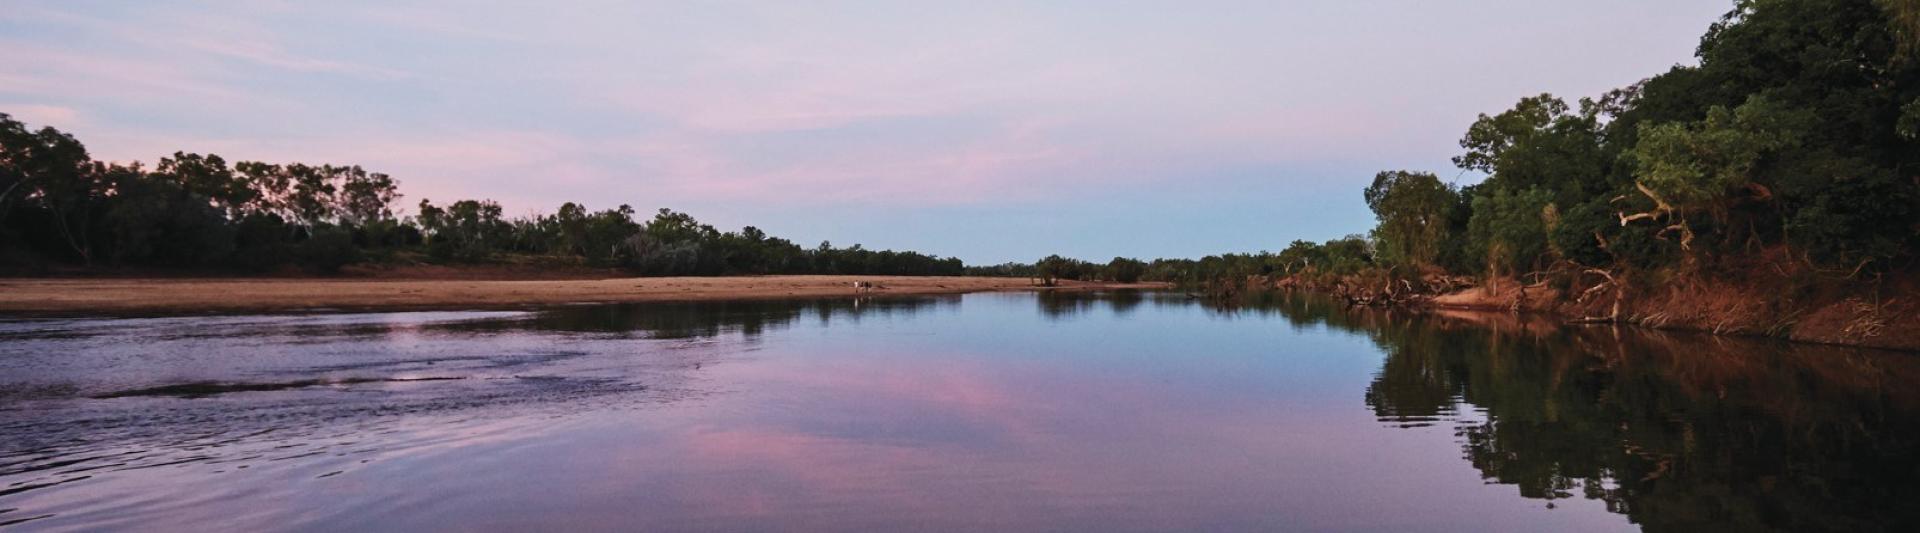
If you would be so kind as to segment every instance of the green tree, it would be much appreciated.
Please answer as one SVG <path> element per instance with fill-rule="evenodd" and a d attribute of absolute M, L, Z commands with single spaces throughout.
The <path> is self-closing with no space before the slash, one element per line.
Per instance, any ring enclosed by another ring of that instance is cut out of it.
<path fill-rule="evenodd" d="M 330 167 L 317 167 L 295 163 L 283 167 L 289 187 L 286 206 L 289 210 L 293 220 L 310 230 L 332 218 L 336 211 L 333 197 L 337 190 L 337 186 L 332 178 L 335 170 Z"/>
<path fill-rule="evenodd" d="M 1148 268 L 1146 263 L 1136 259 L 1121 257 L 1115 257 L 1105 266 L 1105 275 L 1109 280 L 1121 283 L 1134 283 L 1140 280 Z"/>
<path fill-rule="evenodd" d="M 1036 272 L 1044 286 L 1055 286 L 1060 279 L 1080 279 L 1084 271 L 1083 262 L 1058 255 L 1049 255 L 1035 263 Z"/>
<path fill-rule="evenodd" d="M 1496 277 L 1536 268 L 1548 250 L 1547 241 L 1553 216 L 1548 193 L 1538 188 L 1517 192 L 1500 189 L 1490 194 L 1477 196 L 1472 203 L 1472 217 L 1469 223 L 1469 244 L 1486 262 L 1487 274 Z"/>
<path fill-rule="evenodd" d="M 1354 234 L 1328 241 L 1321 246 L 1326 255 L 1325 271 L 1332 274 L 1341 275 L 1353 274 L 1372 265 L 1375 258 L 1375 247 L 1365 236 Z"/>
<path fill-rule="evenodd" d="M 137 166 L 107 165 L 102 168 L 103 180 L 109 183 L 114 195 L 104 201 L 103 215 L 100 222 L 109 258 L 113 264 L 132 264 L 177 267 L 199 267 L 214 266 L 226 261 L 234 250 L 234 232 L 223 209 L 216 202 L 190 188 L 187 183 L 148 173 Z"/>
<path fill-rule="evenodd" d="M 345 167 L 330 167 L 340 181 L 334 201 L 338 218 L 343 224 L 362 225 L 390 220 L 393 216 L 392 205 L 401 196 L 397 190 L 397 184 L 389 175 L 381 173 L 370 173 L 357 166 Z"/>
<path fill-rule="evenodd" d="M 420 202 L 418 219 L 427 238 L 429 253 L 437 257 L 465 261 L 478 261 L 487 259 L 501 246 L 510 240 L 512 225 L 501 218 L 502 208 L 498 203 L 488 200 L 459 200 L 444 208 L 436 207 L 426 198 Z"/>
<path fill-rule="evenodd" d="M 1286 274 L 1292 274 L 1309 270 L 1317 263 L 1323 266 L 1327 263 L 1327 253 L 1323 246 L 1318 243 L 1304 240 L 1294 240 L 1278 254 L 1278 259 L 1281 265 L 1281 271 Z"/>
<path fill-rule="evenodd" d="M 1691 213 L 1705 212 L 1724 222 L 1729 197 L 1736 188 L 1752 188 L 1757 196 L 1767 197 L 1773 194 L 1752 179 L 1763 158 L 1800 142 L 1802 125 L 1812 118 L 1805 113 L 1788 109 L 1761 95 L 1755 95 L 1738 108 L 1712 107 L 1703 121 L 1691 123 L 1642 124 L 1638 142 L 1628 154 L 1637 164 L 1635 187 L 1653 203 L 1653 211 L 1621 215 L 1622 225 L 1644 219 L 1666 220 L 1670 230 L 1680 233 L 1680 247 L 1689 249 L 1695 234 L 1685 218 Z"/>
<path fill-rule="evenodd" d="M 176 152 L 170 157 L 162 158 L 154 171 L 154 177 L 175 181 L 187 192 L 209 200 L 230 217 L 237 218 L 257 199 L 258 193 L 250 184 L 235 173 L 220 156 L 211 154 L 206 155 Z"/>
<path fill-rule="evenodd" d="M 1577 110 L 1549 93 L 1521 99 L 1514 108 L 1493 116 L 1481 115 L 1469 128 L 1459 144 L 1468 151 L 1452 160 L 1461 168 L 1490 174 L 1482 188 L 1514 190 L 1537 189 L 1547 191 L 1560 205 L 1570 205 L 1606 191 L 1607 154 L 1602 143 L 1600 116 L 1610 106 L 1583 98 Z"/>
<path fill-rule="evenodd" d="M 1447 235 L 1449 211 L 1458 203 L 1458 193 L 1431 173 L 1400 171 L 1385 171 L 1377 174 L 1372 183 L 1364 192 L 1364 199 L 1379 221 L 1373 235 L 1382 255 L 1391 262 L 1402 262 L 1417 266 L 1431 265 L 1438 255 Z"/>
<path fill-rule="evenodd" d="M 94 257 L 93 235 L 98 217 L 111 188 L 106 179 L 110 167 L 92 161 L 84 146 L 72 136 L 50 127 L 30 130 L 4 113 L 0 113 L 0 216 L 8 215 L 14 205 L 24 203 L 43 215 L 52 235 L 84 264 L 90 264 Z"/>

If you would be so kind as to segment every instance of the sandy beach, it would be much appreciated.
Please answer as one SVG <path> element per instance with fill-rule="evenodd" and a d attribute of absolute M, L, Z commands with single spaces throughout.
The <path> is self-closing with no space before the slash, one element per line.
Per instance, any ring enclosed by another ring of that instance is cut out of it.
<path fill-rule="evenodd" d="M 213 279 L 0 279 L 0 315 L 149 314 L 318 310 L 359 310 L 501 308 L 578 303 L 928 295 L 992 291 L 1037 290 L 1162 289 L 1166 285 L 1154 283 L 1123 284 L 1065 281 L 1058 288 L 1042 289 L 1026 278 L 845 276 L 746 276 L 738 277 L 672 277 L 569 280 L 413 280 L 227 278 Z M 855 292 L 854 281 L 867 281 L 879 286 L 870 292 Z"/>

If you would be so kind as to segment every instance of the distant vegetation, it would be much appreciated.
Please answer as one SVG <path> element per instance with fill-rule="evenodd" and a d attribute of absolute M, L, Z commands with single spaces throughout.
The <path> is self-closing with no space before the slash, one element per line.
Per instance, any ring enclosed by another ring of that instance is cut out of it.
<path fill-rule="evenodd" d="M 48 126 L 36 131 L 0 112 L 0 265 L 26 271 L 61 265 L 260 271 L 290 268 L 329 272 L 351 263 L 408 256 L 444 263 L 487 263 L 509 255 L 564 260 L 589 266 L 617 267 L 648 275 L 800 274 L 962 275 L 962 261 L 915 252 L 835 247 L 826 242 L 808 249 L 750 226 L 736 232 L 722 232 L 683 213 L 662 209 L 650 219 L 636 220 L 629 206 L 596 211 L 568 202 L 552 214 L 508 219 L 499 204 L 483 200 L 463 200 L 442 204 L 419 200 L 415 217 L 395 216 L 401 197 L 396 179 L 355 166 L 229 162 L 216 155 L 177 153 L 151 168 L 93 160 L 79 140 Z"/>

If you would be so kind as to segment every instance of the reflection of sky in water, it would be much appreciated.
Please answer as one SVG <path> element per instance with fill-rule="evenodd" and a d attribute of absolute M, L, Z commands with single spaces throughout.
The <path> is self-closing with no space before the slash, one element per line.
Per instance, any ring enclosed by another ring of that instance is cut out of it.
<path fill-rule="evenodd" d="M 824 303 L 726 303 L 572 307 L 537 313 L 432 313 L 0 323 L 0 382 L 19 392 L 0 397 L 0 483 L 39 487 L 0 496 L 0 522 L 50 515 L 26 526 L 356 530 L 484 529 L 1036 529 L 1059 530 L 1270 529 L 1608 530 L 1635 527 L 1600 499 L 1523 497 L 1462 456 L 1465 430 L 1491 425 L 1488 408 L 1461 402 L 1456 356 L 1420 350 L 1425 335 L 1450 334 L 1433 326 L 1360 328 L 1323 308 L 1215 310 L 1169 295 L 1078 297 L 1022 294 Z M 297 384 L 283 391 L 97 399 L 87 396 L 186 382 Z M 1512 349 L 1441 337 L 1477 361 L 1512 357 Z M 374 381 L 408 375 L 461 378 L 434 382 Z M 1559 390 L 1548 380 L 1529 380 L 1519 390 Z M 1568 366 L 1515 360 L 1523 368 Z"/>

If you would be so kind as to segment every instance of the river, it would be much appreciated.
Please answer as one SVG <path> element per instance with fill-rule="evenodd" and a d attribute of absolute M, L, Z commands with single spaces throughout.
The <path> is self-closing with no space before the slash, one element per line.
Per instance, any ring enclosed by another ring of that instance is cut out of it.
<path fill-rule="evenodd" d="M 1920 355 L 1604 327 L 1568 327 L 1502 314 L 1415 314 L 1349 309 L 1309 297 L 1275 296 L 1222 307 L 1166 293 L 989 293 L 930 298 L 568 306 L 546 310 L 0 320 L 0 531 L 1053 530 L 1913 531 L 1920 512 Z"/>

